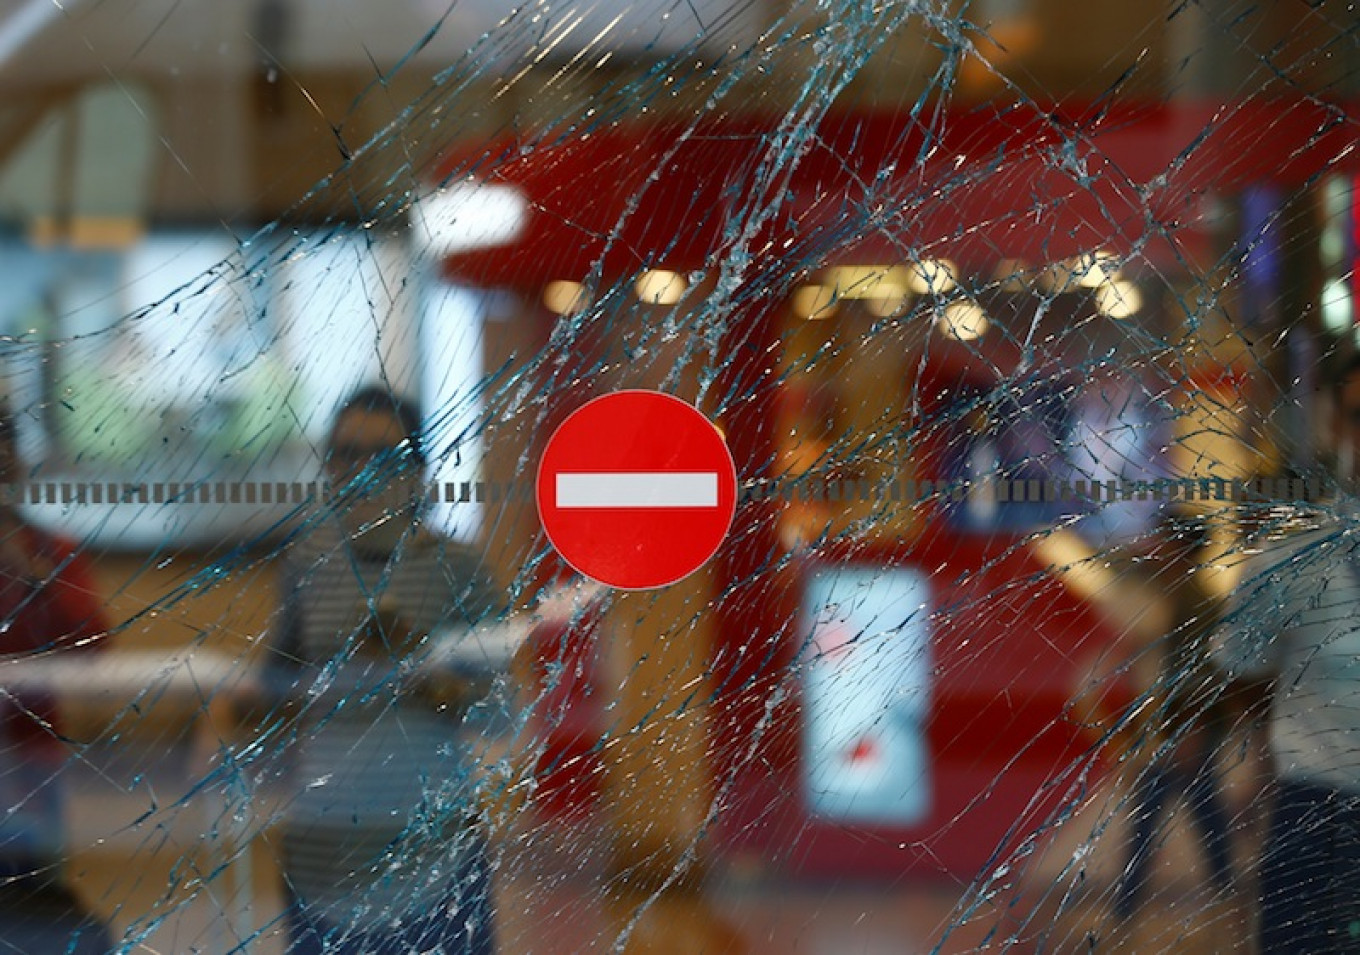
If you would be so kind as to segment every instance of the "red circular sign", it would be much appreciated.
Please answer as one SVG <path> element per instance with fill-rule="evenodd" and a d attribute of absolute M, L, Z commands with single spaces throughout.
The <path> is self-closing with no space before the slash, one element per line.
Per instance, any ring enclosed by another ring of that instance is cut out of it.
<path fill-rule="evenodd" d="M 594 399 L 572 413 L 549 439 L 539 467 L 536 485 L 537 504 L 543 529 L 563 559 L 580 573 L 609 586 L 632 590 L 657 588 L 679 581 L 701 567 L 714 553 L 730 527 L 736 503 L 736 476 L 732 457 L 719 430 L 691 404 L 656 391 L 627 390 Z"/>

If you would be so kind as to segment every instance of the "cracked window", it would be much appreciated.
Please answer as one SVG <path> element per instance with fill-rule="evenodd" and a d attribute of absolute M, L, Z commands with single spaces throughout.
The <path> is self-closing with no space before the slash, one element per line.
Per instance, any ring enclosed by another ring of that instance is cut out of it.
<path fill-rule="evenodd" d="M 1360 21 L 1350 3 L 963 2 L 323 0 L 16 0 L 0 5 L 0 611 L 0 951 L 47 953 L 1109 951 L 1352 951 L 1360 942 L 1360 725 L 1353 716 L 1360 373 L 1355 322 Z"/>

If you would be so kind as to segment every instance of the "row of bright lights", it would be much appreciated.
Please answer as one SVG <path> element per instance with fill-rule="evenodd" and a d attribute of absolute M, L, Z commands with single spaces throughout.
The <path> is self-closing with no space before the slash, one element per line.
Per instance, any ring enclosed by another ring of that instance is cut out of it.
<path fill-rule="evenodd" d="M 634 291 L 638 299 L 645 304 L 665 306 L 676 305 L 690 288 L 687 280 L 678 273 L 666 270 L 647 270 L 640 274 L 634 284 Z M 543 303 L 548 310 L 561 315 L 575 314 L 585 310 L 590 305 L 590 293 L 582 283 L 564 280 L 548 282 L 543 291 Z"/>
<path fill-rule="evenodd" d="M 854 266 L 826 269 L 821 282 L 796 288 L 791 303 L 796 314 L 807 319 L 831 318 L 842 300 L 858 300 L 873 314 L 885 318 L 905 311 L 911 296 L 946 296 L 957 288 L 958 269 L 949 259 L 938 258 L 891 266 Z M 480 184 L 456 184 L 433 192 L 417 209 L 426 228 L 420 232 L 433 250 L 441 254 L 512 240 L 521 231 L 527 216 L 527 202 L 517 190 Z M 1141 310 L 1141 295 L 1133 283 L 1119 277 L 1119 260 L 1112 252 L 1098 250 L 1058 262 L 1032 273 L 1018 260 L 1002 260 L 995 273 L 1001 292 L 1026 292 L 1032 284 L 1049 291 L 1066 291 L 1076 287 L 1094 290 L 1094 304 L 1099 312 L 1114 319 L 1127 318 Z M 678 272 L 657 269 L 642 272 L 634 282 L 635 295 L 644 304 L 663 306 L 679 304 L 691 286 Z M 984 335 L 989 323 L 980 305 L 965 299 L 946 304 L 939 327 L 945 336 L 966 341 Z M 575 314 L 590 306 L 590 291 L 579 282 L 561 280 L 548 283 L 543 293 L 544 306 L 558 314 Z M 1331 294 L 1324 318 L 1337 325 L 1349 319 L 1351 311 L 1348 295 Z"/>
<path fill-rule="evenodd" d="M 903 313 L 911 302 L 911 295 L 946 295 L 957 289 L 957 267 L 947 259 L 921 261 L 909 266 L 858 266 L 827 269 L 822 283 L 797 288 L 791 304 L 796 314 L 805 319 L 825 319 L 834 315 L 842 301 L 858 301 L 874 316 L 887 317 Z M 1142 308 L 1142 297 L 1134 282 L 1118 277 L 1118 259 L 1109 252 L 1096 252 L 1070 259 L 1029 275 L 1020 261 L 1004 260 L 995 272 L 1000 291 L 1019 293 L 1037 287 L 1053 292 L 1093 289 L 1095 308 L 1103 315 L 1118 319 L 1129 318 Z M 971 340 L 984 335 L 989 324 L 985 311 L 974 301 L 963 299 L 945 305 L 939 327 L 944 336 L 958 340 Z"/>
<path fill-rule="evenodd" d="M 887 317 L 903 312 L 914 296 L 947 295 L 958 289 L 958 268 L 948 259 L 932 259 L 906 265 L 833 267 L 824 271 L 821 283 L 800 286 L 794 292 L 790 303 L 795 314 L 805 319 L 824 319 L 834 315 L 842 301 L 859 301 L 873 315 Z M 1035 285 L 1055 292 L 1082 288 L 1094 290 L 1094 304 L 1101 314 L 1118 319 L 1131 317 L 1142 308 L 1141 294 L 1132 282 L 1118 277 L 1118 261 L 1112 254 L 1100 251 L 1070 259 L 1027 277 L 1022 263 L 1007 259 L 998 266 L 997 277 L 1002 291 L 1021 292 Z M 640 302 L 667 307 L 679 303 L 691 286 L 683 275 L 669 270 L 646 270 L 634 282 L 634 292 Z M 965 299 L 946 304 L 939 327 L 944 336 L 958 340 L 973 340 L 984 335 L 990 323 L 982 306 Z M 558 280 L 545 285 L 542 302 L 549 311 L 563 315 L 580 313 L 590 305 L 590 291 L 579 282 Z"/>

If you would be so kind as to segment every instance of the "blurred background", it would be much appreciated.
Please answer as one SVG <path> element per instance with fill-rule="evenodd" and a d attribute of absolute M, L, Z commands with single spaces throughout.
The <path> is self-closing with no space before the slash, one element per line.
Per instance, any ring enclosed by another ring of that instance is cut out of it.
<path fill-rule="evenodd" d="M 1319 480 L 1349 451 L 1333 442 L 1329 378 L 1354 355 L 1360 15 L 1346 2 L 1092 4 L 1061 0 L 867 4 L 776 0 L 586 0 L 570 3 L 413 0 L 6 0 L 0 16 L 0 370 L 29 472 L 18 478 L 28 520 L 79 541 L 111 623 L 99 665 L 55 685 L 70 726 L 69 878 L 131 952 L 285 951 L 273 824 L 293 785 L 256 763 L 230 712 L 278 614 L 277 559 L 299 535 L 298 500 L 253 490 L 318 480 L 333 413 L 360 383 L 418 397 L 425 411 L 432 526 L 474 548 L 513 612 L 569 577 L 523 496 L 554 427 L 586 399 L 621 388 L 657 388 L 692 402 L 722 429 L 747 493 L 719 555 L 686 581 L 651 593 L 614 593 L 588 622 L 539 619 L 517 767 L 532 783 L 497 816 L 497 945 L 503 951 L 965 951 L 1008 939 L 1023 948 L 1249 949 L 1250 899 L 1209 896 L 1180 822 L 1167 823 L 1158 918 L 1114 928 L 1107 891 L 1123 853 L 1126 765 L 1070 715 L 1079 673 L 1120 635 L 1092 593 L 1112 584 L 1054 572 L 1092 558 L 1117 580 L 1169 508 L 1158 491 L 1109 502 L 996 493 L 1019 482 L 1192 482 L 1210 492 L 1177 506 L 1207 526 L 1211 590 L 1231 592 L 1244 516 L 1212 481 Z M 1259 825 L 1257 742 L 1249 719 L 1222 758 L 1245 879 Z M 795 494 L 750 495 L 759 482 L 790 482 Z M 127 485 L 172 488 L 109 503 Z"/>

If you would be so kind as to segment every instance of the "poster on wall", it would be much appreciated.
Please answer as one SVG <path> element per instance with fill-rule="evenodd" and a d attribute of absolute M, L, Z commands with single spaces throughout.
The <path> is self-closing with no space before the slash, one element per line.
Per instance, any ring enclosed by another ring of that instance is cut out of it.
<path fill-rule="evenodd" d="M 803 613 L 809 635 L 804 650 L 802 690 L 803 706 L 803 789 L 810 813 L 818 818 L 877 825 L 912 825 L 926 818 L 931 808 L 931 765 L 925 731 L 930 701 L 930 662 L 929 639 L 930 589 L 926 576 L 914 568 L 827 567 L 812 572 L 804 594 Z"/>

